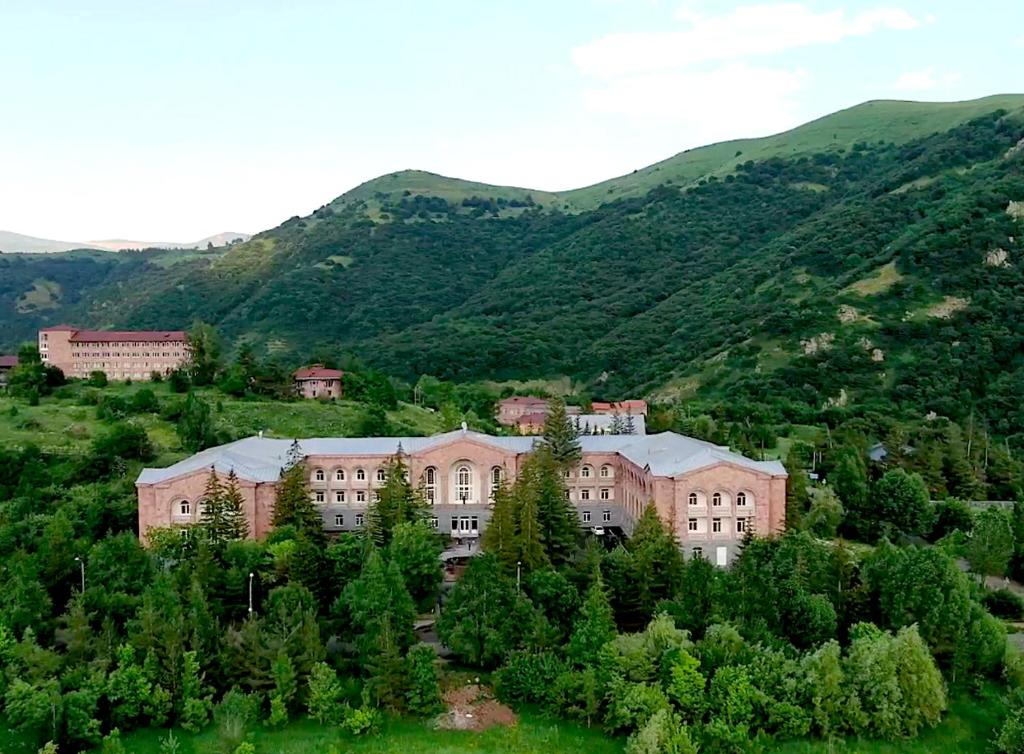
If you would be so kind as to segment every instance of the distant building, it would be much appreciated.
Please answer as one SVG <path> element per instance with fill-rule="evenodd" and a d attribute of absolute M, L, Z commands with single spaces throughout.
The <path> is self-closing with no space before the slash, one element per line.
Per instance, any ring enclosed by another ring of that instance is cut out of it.
<path fill-rule="evenodd" d="M 497 423 L 507 426 L 513 426 L 518 424 L 520 419 L 527 416 L 537 414 L 545 416 L 549 409 L 549 403 L 547 399 L 530 396 L 512 396 L 499 401 L 497 412 Z M 540 423 L 543 424 L 543 418 Z"/>
<path fill-rule="evenodd" d="M 569 414 L 569 418 L 575 429 L 582 435 L 625 434 L 646 435 L 646 421 L 644 415 L 576 414 Z M 513 425 L 523 435 L 538 435 L 543 433 L 547 413 L 533 413 L 523 415 L 517 419 Z"/>
<path fill-rule="evenodd" d="M 8 374 L 14 367 L 18 365 L 19 361 L 17 356 L 7 355 L 0 355 L 0 388 L 5 388 L 7 383 Z"/>
<path fill-rule="evenodd" d="M 84 330 L 66 324 L 40 330 L 38 337 L 39 352 L 44 363 L 60 368 L 68 378 L 87 378 L 91 372 L 102 371 L 111 380 L 149 380 L 154 372 L 165 375 L 185 365 L 189 358 L 188 335 L 183 331 L 106 331 Z"/>
<path fill-rule="evenodd" d="M 702 554 L 717 565 L 727 565 L 735 556 L 747 531 L 766 536 L 782 531 L 785 522 L 786 470 L 779 461 L 755 461 L 712 443 L 667 432 L 647 436 L 609 435 L 580 437 L 582 460 L 564 474 L 565 495 L 575 508 L 581 528 L 629 533 L 648 504 L 653 504 L 680 547 L 690 555 Z M 367 524 L 368 510 L 387 481 L 387 464 L 397 453 L 402 453 L 412 483 L 419 487 L 430 506 L 429 521 L 438 532 L 455 540 L 477 539 L 487 527 L 494 492 L 503 481 L 514 481 L 537 440 L 533 438 L 493 436 L 464 429 L 428 437 L 352 438 L 315 438 L 296 441 L 305 463 L 311 497 L 327 532 L 359 531 Z M 139 531 L 144 540 L 154 527 L 188 526 L 201 520 L 206 485 L 211 469 L 223 480 L 233 471 L 237 476 L 251 536 L 263 539 L 271 530 L 277 485 L 294 441 L 259 436 L 208 449 L 166 468 L 145 468 L 137 479 Z"/>
<path fill-rule="evenodd" d="M 293 375 L 296 392 L 304 398 L 340 399 L 342 395 L 342 379 L 344 375 L 343 371 L 324 367 L 321 363 L 297 370 Z"/>
<path fill-rule="evenodd" d="M 610 415 L 615 414 L 639 416 L 647 416 L 648 412 L 648 406 L 646 401 L 641 399 L 636 399 L 617 402 L 592 402 L 592 413 L 597 414 L 606 414 Z"/>

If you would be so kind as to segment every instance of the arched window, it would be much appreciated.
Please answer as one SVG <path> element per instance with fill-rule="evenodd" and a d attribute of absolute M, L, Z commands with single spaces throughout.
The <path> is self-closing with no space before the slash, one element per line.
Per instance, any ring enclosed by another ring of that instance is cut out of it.
<path fill-rule="evenodd" d="M 323 469 L 317 468 L 314 473 L 314 477 L 315 481 L 319 482 L 323 482 L 325 479 L 325 475 Z"/>
<path fill-rule="evenodd" d="M 747 496 L 745 492 L 739 492 L 736 496 L 736 506 L 746 506 L 747 502 Z"/>
<path fill-rule="evenodd" d="M 613 476 L 613 471 L 611 466 L 607 464 L 601 466 L 600 473 L 601 478 L 609 478 Z"/>
<path fill-rule="evenodd" d="M 493 499 L 502 482 L 502 471 L 501 467 L 496 466 L 491 468 L 490 489 L 490 497 Z"/>
<path fill-rule="evenodd" d="M 688 501 L 689 505 L 694 506 L 698 505 L 698 496 L 695 492 L 691 492 L 688 497 Z"/>
<path fill-rule="evenodd" d="M 177 517 L 188 518 L 191 516 L 191 503 L 187 500 L 180 500 L 174 508 L 174 513 Z"/>
<path fill-rule="evenodd" d="M 378 483 L 385 483 L 387 476 L 385 468 L 378 468 L 376 474 L 376 479 Z"/>
<path fill-rule="evenodd" d="M 361 468 L 356 469 L 356 481 L 366 481 L 366 472 Z"/>
<path fill-rule="evenodd" d="M 720 492 L 715 492 L 712 497 L 712 506 L 722 506 L 722 496 Z"/>
<path fill-rule="evenodd" d="M 346 477 L 345 469 L 337 469 L 335 473 L 335 480 L 338 482 L 344 482 Z"/>
<path fill-rule="evenodd" d="M 426 497 L 430 504 L 435 504 L 437 501 L 436 497 L 437 483 L 437 469 L 434 467 L 429 467 L 425 469 L 423 477 Z"/>
<path fill-rule="evenodd" d="M 470 499 L 472 491 L 472 470 L 468 465 L 462 464 L 456 470 L 456 498 L 461 502 L 465 502 Z"/>
<path fill-rule="evenodd" d="M 592 475 L 592 469 L 589 465 L 585 465 L 581 467 L 580 474 L 581 478 L 585 478 L 589 479 Z"/>

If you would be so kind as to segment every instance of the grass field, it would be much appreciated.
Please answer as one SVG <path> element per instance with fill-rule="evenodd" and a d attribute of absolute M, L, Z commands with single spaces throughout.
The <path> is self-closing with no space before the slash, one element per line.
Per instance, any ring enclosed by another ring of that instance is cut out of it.
<path fill-rule="evenodd" d="M 103 389 L 90 388 L 80 382 L 59 391 L 61 397 L 51 396 L 43 398 L 37 407 L 0 393 L 0 444 L 6 447 L 17 447 L 32 443 L 49 452 L 80 452 L 87 448 L 92 439 L 103 432 L 110 424 L 96 418 L 96 407 L 83 401 L 91 392 L 101 396 L 115 395 L 126 398 L 143 389 L 153 389 L 161 403 L 184 398 L 171 392 L 167 384 L 137 383 L 132 384 L 114 383 Z M 283 401 L 232 398 L 210 389 L 200 393 L 212 405 L 217 426 L 234 436 L 251 435 L 263 431 L 271 437 L 350 436 L 364 407 L 353 402 Z M 157 451 L 159 464 L 172 462 L 185 455 L 180 447 L 174 423 L 162 420 L 154 414 L 137 414 L 130 418 L 145 427 Z M 402 403 L 398 409 L 387 414 L 397 434 L 420 435 L 431 434 L 442 430 L 439 415 L 429 410 Z"/>
<path fill-rule="evenodd" d="M 252 738 L 259 754 L 329 754 L 332 750 L 343 754 L 622 754 L 625 742 L 603 735 L 598 728 L 590 729 L 571 723 L 525 713 L 514 728 L 494 728 L 484 733 L 437 731 L 422 722 L 404 719 L 389 721 L 379 735 L 356 739 L 308 720 L 296 721 L 281 729 L 257 729 Z M 960 696 L 954 703 L 941 724 L 914 739 L 892 743 L 859 740 L 799 741 L 771 744 L 756 750 L 768 754 L 954 754 L 991 751 L 991 744 L 1006 711 L 997 688 L 989 687 L 976 694 Z M 127 754 L 158 754 L 161 740 L 168 735 L 164 730 L 143 729 L 126 734 L 122 738 Z M 177 730 L 181 754 L 214 754 L 219 751 L 216 746 L 216 732 L 211 728 L 197 735 Z M 0 754 L 35 754 L 39 743 L 9 730 L 4 720 L 0 717 Z"/>

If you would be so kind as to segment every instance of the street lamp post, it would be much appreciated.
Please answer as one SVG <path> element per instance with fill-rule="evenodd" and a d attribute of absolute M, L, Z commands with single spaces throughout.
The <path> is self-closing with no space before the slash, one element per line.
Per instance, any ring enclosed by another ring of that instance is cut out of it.
<path fill-rule="evenodd" d="M 76 556 L 75 560 L 80 566 L 80 581 L 81 591 L 84 595 L 85 587 L 85 564 L 84 560 L 80 557 Z"/>
<path fill-rule="evenodd" d="M 517 593 L 521 592 L 520 591 L 521 581 L 521 565 L 522 565 L 521 561 L 517 561 L 516 581 L 517 585 Z"/>
<path fill-rule="evenodd" d="M 253 616 L 253 585 L 254 573 L 250 571 L 249 576 L 248 605 L 248 614 L 250 618 Z"/>

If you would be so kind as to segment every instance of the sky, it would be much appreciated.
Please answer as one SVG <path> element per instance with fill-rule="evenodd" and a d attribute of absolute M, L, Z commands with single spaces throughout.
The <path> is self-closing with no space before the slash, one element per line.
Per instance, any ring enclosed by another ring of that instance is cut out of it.
<path fill-rule="evenodd" d="M 905 0 L 736 3 L 717 0 L 387 0 L 330 2 L 314 0 L 0 0 L 0 229 L 69 242 L 117 238 L 186 242 L 222 231 L 258 232 L 313 210 L 362 182 L 395 170 L 414 168 L 491 183 L 549 190 L 576 188 L 626 173 L 688 148 L 727 139 L 771 134 L 866 100 L 884 98 L 949 101 L 1024 90 L 1024 1 Z"/>

